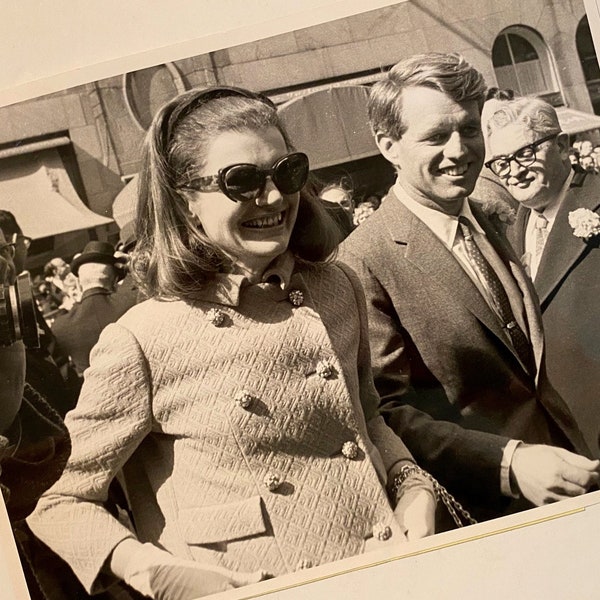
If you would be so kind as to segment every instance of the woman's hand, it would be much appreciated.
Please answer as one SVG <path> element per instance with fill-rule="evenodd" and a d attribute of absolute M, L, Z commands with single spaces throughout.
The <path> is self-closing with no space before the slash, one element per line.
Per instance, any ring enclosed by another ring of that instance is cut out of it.
<path fill-rule="evenodd" d="M 180 559 L 151 544 L 143 544 L 131 538 L 122 541 L 114 550 L 110 560 L 110 568 L 113 573 L 139 592 L 155 600 L 191 600 L 260 581 L 267 577 L 266 573 L 259 571 L 252 573 L 240 573 L 219 567 L 197 563 L 191 560 Z"/>
<path fill-rule="evenodd" d="M 419 486 L 407 489 L 400 497 L 394 511 L 396 518 L 404 528 L 406 537 L 410 541 L 416 540 L 431 535 L 435 532 L 435 523 L 436 501 L 434 496 L 430 490 Z M 405 483 L 409 483 L 408 479 Z"/>

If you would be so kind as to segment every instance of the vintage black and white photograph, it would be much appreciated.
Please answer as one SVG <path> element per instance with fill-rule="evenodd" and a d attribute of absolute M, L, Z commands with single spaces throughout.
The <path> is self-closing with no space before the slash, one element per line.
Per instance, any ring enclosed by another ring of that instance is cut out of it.
<path fill-rule="evenodd" d="M 600 285 L 600 68 L 584 0 L 487 1 L 407 0 L 304 27 L 229 45 L 226 36 L 210 51 L 165 60 L 0 107 L 0 368 L 0 486 L 30 599 L 191 600 L 229 591 L 239 599 L 277 589 L 277 582 L 308 582 L 369 561 L 425 551 L 432 538 L 448 549 L 463 534 L 499 531 L 554 519 L 552 509 L 580 516 L 600 481 L 600 320 L 595 313 Z M 530 538 L 513 537 L 511 559 L 526 564 L 528 540 L 547 539 L 543 524 Z M 434 572 L 451 550 L 427 551 L 426 564 Z M 583 524 L 573 521 L 553 537 L 575 539 Z M 481 584 L 474 578 L 463 596 L 474 597 Z M 362 598 L 360 587 L 332 593 Z M 582 580 L 576 598 L 592 589 Z"/>

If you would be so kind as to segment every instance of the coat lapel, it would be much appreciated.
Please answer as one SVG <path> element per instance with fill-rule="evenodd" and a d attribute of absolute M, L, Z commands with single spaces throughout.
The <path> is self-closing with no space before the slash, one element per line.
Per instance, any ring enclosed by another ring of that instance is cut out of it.
<path fill-rule="evenodd" d="M 569 213 L 579 208 L 587 208 L 594 211 L 600 206 L 600 199 L 598 195 L 593 193 L 593 188 L 589 183 L 583 187 L 569 189 L 558 211 L 554 224 L 546 242 L 535 281 L 535 286 L 542 306 L 555 289 L 560 283 L 573 265 L 588 248 L 588 244 L 582 239 L 575 236 L 568 220 Z"/>
<path fill-rule="evenodd" d="M 480 321 L 518 358 L 512 346 L 507 339 L 497 317 L 470 278 L 453 255 L 430 229 L 406 207 L 391 191 L 380 210 L 385 207 L 387 213 L 385 221 L 392 237 L 397 243 L 406 246 L 405 255 L 406 259 L 436 282 L 449 290 L 456 301 L 462 304 Z"/>

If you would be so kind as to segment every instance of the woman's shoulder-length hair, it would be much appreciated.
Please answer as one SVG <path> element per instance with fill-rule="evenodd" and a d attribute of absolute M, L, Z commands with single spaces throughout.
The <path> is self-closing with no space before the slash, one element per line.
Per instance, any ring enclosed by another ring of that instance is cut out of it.
<path fill-rule="evenodd" d="M 281 133 L 289 150 L 293 150 L 288 137 L 279 120 L 275 106 L 261 96 L 247 92 L 248 96 L 236 96 L 221 97 L 206 104 L 183 118 L 174 131 L 165 136 L 165 125 L 178 105 L 178 98 L 165 105 L 156 116 L 145 138 L 139 179 L 136 228 L 137 243 L 132 258 L 132 273 L 146 296 L 193 301 L 204 286 L 209 284 L 216 273 L 229 271 L 232 267 L 230 261 L 206 235 L 190 213 L 185 194 L 177 185 L 177 178 L 191 168 L 199 168 L 198 150 L 192 152 L 194 144 L 200 147 L 211 137 L 227 131 L 258 131 L 275 126 Z M 299 263 L 306 265 L 326 262 L 333 254 L 340 240 L 336 226 L 308 185 L 301 191 L 297 219 L 290 238 L 289 248 Z"/>

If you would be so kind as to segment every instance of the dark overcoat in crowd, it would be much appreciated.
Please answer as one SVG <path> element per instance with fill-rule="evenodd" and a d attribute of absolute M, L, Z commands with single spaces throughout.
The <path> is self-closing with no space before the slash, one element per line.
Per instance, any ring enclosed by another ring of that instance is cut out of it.
<path fill-rule="evenodd" d="M 495 267 L 511 274 L 503 282 L 511 299 L 522 304 L 535 356 L 536 373 L 527 372 L 514 350 L 494 313 L 457 260 L 432 231 L 405 206 L 391 191 L 379 210 L 352 233 L 342 245 L 341 258 L 357 272 L 366 291 L 373 369 L 376 383 L 389 424 L 402 438 L 419 464 L 431 472 L 482 519 L 530 506 L 523 501 L 510 504 L 501 494 L 501 463 L 504 446 L 510 438 L 528 442 L 554 444 L 590 454 L 564 402 L 549 386 L 544 367 L 541 316 L 531 281 L 506 239 L 501 236 L 472 201 L 471 210 L 498 256 L 487 258 Z"/>
<path fill-rule="evenodd" d="M 580 187 L 572 186 L 561 204 L 546 242 L 534 284 L 540 299 L 546 343 L 546 360 L 548 375 L 553 385 L 566 401 L 594 454 L 598 456 L 598 438 L 600 428 L 600 235 L 587 241 L 574 235 L 574 231 L 569 222 L 569 213 L 581 208 L 588 209 L 598 214 L 600 207 L 600 180 L 594 176 L 587 176 Z M 508 235 L 519 257 L 523 255 L 525 244 L 525 232 L 530 213 L 528 209 L 520 206 L 515 224 L 509 230 Z"/>
<path fill-rule="evenodd" d="M 89 365 L 89 355 L 91 350 L 96 343 L 102 331 L 108 324 L 116 321 L 137 302 L 133 295 L 121 296 L 103 288 L 98 287 L 86 290 L 82 295 L 81 301 L 75 304 L 69 312 L 56 318 L 52 328 L 55 337 L 59 348 L 70 356 L 78 374 L 82 375 L 84 371 Z"/>

